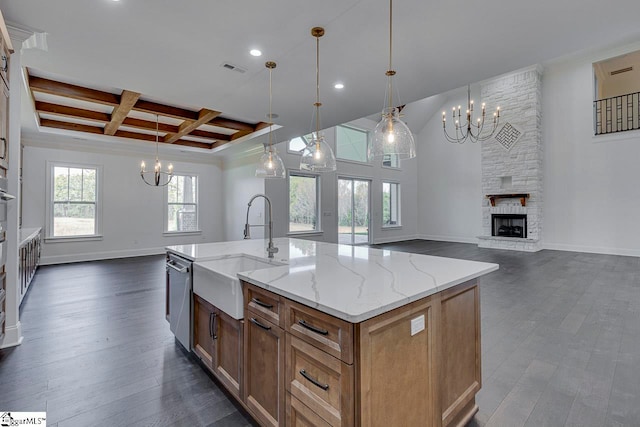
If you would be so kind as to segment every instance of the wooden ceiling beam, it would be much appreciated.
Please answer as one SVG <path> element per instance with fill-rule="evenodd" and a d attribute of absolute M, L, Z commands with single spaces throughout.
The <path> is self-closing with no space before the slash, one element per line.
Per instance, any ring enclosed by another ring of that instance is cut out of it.
<path fill-rule="evenodd" d="M 35 76 L 29 76 L 29 84 L 32 91 L 53 95 L 110 106 L 117 106 L 120 102 L 119 95 L 107 92 L 87 88 L 66 83 L 59 82 Z"/>
<path fill-rule="evenodd" d="M 120 97 L 120 104 L 113 109 L 110 122 L 104 127 L 104 135 L 114 135 L 141 95 L 140 93 L 124 90 Z"/>
<path fill-rule="evenodd" d="M 191 131 L 190 136 L 199 137 L 203 138 L 216 140 L 221 141 L 230 141 L 231 139 L 231 135 L 223 134 L 219 133 L 200 130 L 196 129 L 196 130 Z"/>
<path fill-rule="evenodd" d="M 231 129 L 239 131 L 246 131 L 253 132 L 256 130 L 254 125 L 244 122 L 218 117 L 216 117 L 208 122 L 207 124 L 219 127 Z"/>
<path fill-rule="evenodd" d="M 45 127 L 80 132 L 103 135 L 103 128 L 99 126 L 95 126 L 83 124 L 72 123 L 49 119 L 41 119 L 40 126 Z M 118 130 L 113 136 L 144 141 L 155 142 L 155 135 L 141 133 L 128 131 Z M 180 140 L 173 143 L 177 145 L 208 149 L 212 149 L 212 144 L 185 140 Z M 163 137 L 160 137 L 160 143 L 164 143 Z"/>
<path fill-rule="evenodd" d="M 75 118 L 102 123 L 107 123 L 110 119 L 110 114 L 99 112 L 55 104 L 39 101 L 35 101 L 35 109 L 38 113 L 42 113 L 65 117 Z"/>
<path fill-rule="evenodd" d="M 198 112 L 153 102 L 144 100 L 138 100 L 133 107 L 134 110 L 156 115 L 157 114 L 162 116 L 171 117 L 180 120 L 191 120 L 195 121 L 198 120 Z"/>
<path fill-rule="evenodd" d="M 150 130 L 155 132 L 156 128 L 156 122 L 150 121 L 129 117 L 128 117 L 123 120 L 122 126 L 132 127 L 133 128 L 145 130 Z M 174 133 L 178 131 L 178 126 L 164 123 L 158 123 L 158 131 L 164 133 Z"/>
<path fill-rule="evenodd" d="M 212 110 L 205 109 L 201 109 L 198 114 L 198 120 L 194 121 L 186 120 L 179 126 L 179 130 L 176 134 L 166 135 L 165 142 L 169 143 L 173 143 L 177 141 L 182 137 L 189 134 L 191 132 L 196 129 L 201 125 L 206 123 L 210 121 L 221 114 L 220 112 Z"/>

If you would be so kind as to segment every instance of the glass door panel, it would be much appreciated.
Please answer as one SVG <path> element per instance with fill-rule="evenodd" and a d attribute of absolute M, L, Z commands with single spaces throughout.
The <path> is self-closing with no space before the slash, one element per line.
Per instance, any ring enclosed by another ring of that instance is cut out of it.
<path fill-rule="evenodd" d="M 369 181 L 349 178 L 338 178 L 338 242 L 341 244 L 369 244 L 369 223 L 370 219 L 369 208 Z"/>

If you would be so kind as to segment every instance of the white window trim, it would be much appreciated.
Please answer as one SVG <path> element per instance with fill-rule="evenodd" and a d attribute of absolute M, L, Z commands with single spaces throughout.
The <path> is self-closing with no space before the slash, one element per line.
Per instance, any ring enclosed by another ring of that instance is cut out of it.
<path fill-rule="evenodd" d="M 395 184 L 398 186 L 397 203 L 398 212 L 397 213 L 398 219 L 398 223 L 396 224 L 385 225 L 383 216 L 381 216 L 382 224 L 381 228 L 385 230 L 402 228 L 402 216 L 401 207 L 402 189 L 401 183 L 396 181 L 390 180 L 382 180 L 381 195 L 381 212 L 384 213 L 384 199 L 383 192 L 384 184 Z"/>
<path fill-rule="evenodd" d="M 288 170 L 287 177 L 287 235 L 295 236 L 308 235 L 319 235 L 323 233 L 321 211 L 322 213 L 321 204 L 321 175 L 313 173 L 305 172 L 298 170 Z M 289 226 L 290 228 L 290 177 L 293 176 L 311 177 L 316 179 L 316 208 L 317 228 L 313 230 L 299 231 L 290 231 Z"/>
<path fill-rule="evenodd" d="M 365 153 L 368 153 L 369 145 L 371 144 L 370 135 L 370 130 L 362 129 L 358 127 L 342 124 L 334 126 L 335 155 L 337 161 L 354 164 L 370 166 L 374 166 L 368 159 L 365 161 L 361 161 L 349 159 L 345 159 L 338 156 L 338 128 L 342 127 L 366 133 L 367 145 L 365 149 Z"/>
<path fill-rule="evenodd" d="M 46 161 L 47 172 L 46 181 L 46 204 L 45 208 L 46 220 L 44 238 L 45 242 L 72 242 L 98 240 L 102 240 L 102 205 L 103 195 L 102 191 L 103 169 L 102 165 L 87 163 L 78 163 L 51 161 Z M 72 236 L 54 236 L 53 218 L 54 186 L 53 172 L 55 167 L 90 169 L 96 169 L 96 190 L 95 213 L 95 234 Z"/>
<path fill-rule="evenodd" d="M 196 177 L 196 208 L 197 228 L 196 230 L 182 231 L 167 231 L 168 219 L 168 189 L 169 185 L 165 186 L 163 190 L 163 236 L 173 236 L 196 235 L 203 233 L 200 226 L 201 203 L 200 202 L 200 175 L 196 173 L 186 172 L 178 172 L 174 171 L 173 176 L 187 176 Z"/>

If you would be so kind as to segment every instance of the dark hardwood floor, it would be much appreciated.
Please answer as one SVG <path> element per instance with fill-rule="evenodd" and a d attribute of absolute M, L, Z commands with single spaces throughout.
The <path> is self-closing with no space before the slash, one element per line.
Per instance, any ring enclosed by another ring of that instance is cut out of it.
<path fill-rule="evenodd" d="M 388 249 L 499 263 L 501 269 L 481 279 L 483 385 L 477 399 L 480 409 L 471 426 L 640 426 L 640 258 L 553 251 L 530 253 L 480 249 L 475 245 L 426 241 L 412 241 L 378 246 Z M 0 350 L 0 410 L 23 411 L 47 411 L 49 426 L 245 426 L 250 424 L 195 361 L 176 345 L 164 317 L 164 257 L 158 256 L 40 267 L 22 308 L 23 344 L 13 349 Z"/>

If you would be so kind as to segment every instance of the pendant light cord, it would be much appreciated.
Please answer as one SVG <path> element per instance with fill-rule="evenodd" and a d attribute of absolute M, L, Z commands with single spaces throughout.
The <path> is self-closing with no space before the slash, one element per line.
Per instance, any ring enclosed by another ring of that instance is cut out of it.
<path fill-rule="evenodd" d="M 316 104 L 315 102 L 316 110 L 316 140 L 319 141 L 319 123 L 320 117 L 319 107 L 321 106 L 319 94 L 320 89 L 319 76 L 319 42 L 320 36 L 316 36 Z"/>
<path fill-rule="evenodd" d="M 272 124 L 273 126 L 272 117 L 272 72 L 273 68 L 269 67 L 269 141 L 268 139 L 269 149 L 269 150 L 271 154 L 272 146 Z"/>
<path fill-rule="evenodd" d="M 155 159 L 157 164 L 159 160 L 158 154 L 159 136 L 159 116 L 160 115 L 156 114 L 156 154 Z"/>
<path fill-rule="evenodd" d="M 392 55 L 393 37 L 392 39 L 393 31 L 393 0 L 390 0 L 389 3 L 389 61 L 389 67 L 386 73 L 388 80 L 388 109 L 391 110 L 393 105 L 393 98 L 392 77 L 397 73 L 393 70 L 392 61 Z"/>

